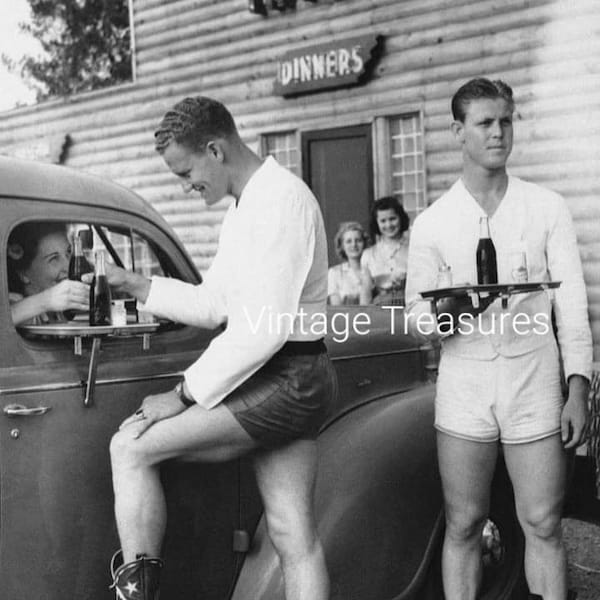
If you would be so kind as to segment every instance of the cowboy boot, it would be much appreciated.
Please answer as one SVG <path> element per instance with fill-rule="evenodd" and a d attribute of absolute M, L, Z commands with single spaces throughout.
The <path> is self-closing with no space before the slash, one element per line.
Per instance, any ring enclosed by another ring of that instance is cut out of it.
<path fill-rule="evenodd" d="M 110 588 L 114 588 L 116 593 L 116 600 L 159 600 L 159 577 L 163 562 L 157 558 L 148 558 L 143 554 L 136 556 L 136 560 L 116 567 L 117 563 L 122 563 L 122 553 L 120 549 L 113 555 L 110 566 L 113 582 Z"/>

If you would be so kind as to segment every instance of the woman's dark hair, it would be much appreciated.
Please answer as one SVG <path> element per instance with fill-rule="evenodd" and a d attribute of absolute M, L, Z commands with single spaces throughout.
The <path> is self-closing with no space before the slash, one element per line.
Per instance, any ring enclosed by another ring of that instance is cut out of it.
<path fill-rule="evenodd" d="M 35 221 L 21 224 L 14 228 L 9 237 L 7 249 L 7 263 L 9 291 L 21 294 L 25 293 L 23 283 L 19 274 L 28 268 L 37 254 L 40 240 L 48 235 L 56 233 L 61 233 L 66 234 L 66 227 L 64 223 L 54 222 L 39 222 Z"/>
<path fill-rule="evenodd" d="M 464 122 L 469 103 L 474 100 L 483 98 L 490 99 L 496 99 L 500 98 L 505 100 L 513 111 L 514 109 L 513 91 L 511 87 L 501 80 L 491 80 L 484 78 L 475 78 L 462 85 L 456 92 L 453 97 L 451 103 L 452 114 L 455 121 Z"/>
<path fill-rule="evenodd" d="M 377 236 L 381 235 L 377 221 L 377 212 L 380 211 L 391 209 L 397 214 L 400 220 L 400 234 L 404 233 L 404 231 L 408 230 L 410 223 L 410 219 L 398 198 L 394 196 L 386 196 L 376 200 L 371 207 L 370 220 L 369 226 L 372 239 L 376 240 Z"/>

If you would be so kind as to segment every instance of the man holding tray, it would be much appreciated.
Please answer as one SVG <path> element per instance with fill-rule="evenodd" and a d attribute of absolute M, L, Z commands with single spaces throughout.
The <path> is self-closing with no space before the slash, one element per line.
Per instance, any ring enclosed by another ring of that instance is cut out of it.
<path fill-rule="evenodd" d="M 532 598 L 563 600 L 567 599 L 566 558 L 561 539 L 560 520 L 565 487 L 566 450 L 582 443 L 585 431 L 592 348 L 584 281 L 572 219 L 563 199 L 556 193 L 506 174 L 506 162 L 512 149 L 514 104 L 511 89 L 505 82 L 482 79 L 469 80 L 452 98 L 452 132 L 462 151 L 463 175 L 447 192 L 415 220 L 410 240 L 406 294 L 409 326 L 417 336 L 441 340 L 442 348 L 437 385 L 435 425 L 447 523 L 442 561 L 443 580 L 446 600 L 475 600 L 481 581 L 481 534 L 488 515 L 491 483 L 501 442 L 506 465 L 514 487 L 517 511 L 526 539 L 525 570 Z M 529 282 L 561 281 L 560 287 L 552 291 L 541 290 L 511 296 L 505 310 L 497 295 L 482 296 L 478 304 L 465 295 L 450 297 L 438 301 L 437 316 L 431 316 L 432 305 L 419 294 L 436 287 L 436 279 L 441 265 L 450 265 L 455 283 L 475 283 L 479 218 L 488 215 L 492 240 L 497 252 L 498 284 L 514 282 L 511 256 L 516 251 L 525 251 Z M 562 392 L 559 347 L 567 390 L 566 402 Z"/>

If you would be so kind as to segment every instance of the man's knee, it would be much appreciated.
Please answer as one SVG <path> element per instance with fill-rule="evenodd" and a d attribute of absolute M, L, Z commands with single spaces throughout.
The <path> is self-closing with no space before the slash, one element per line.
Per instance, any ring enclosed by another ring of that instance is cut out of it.
<path fill-rule="evenodd" d="M 472 506 L 463 506 L 458 509 L 446 509 L 446 536 L 457 542 L 466 542 L 471 541 L 480 537 L 487 518 L 487 513 L 478 507 Z"/>
<path fill-rule="evenodd" d="M 134 466 L 145 462 L 146 457 L 143 451 L 142 443 L 132 437 L 131 433 L 124 430 L 119 430 L 112 437 L 109 448 L 111 459 L 113 466 Z"/>
<path fill-rule="evenodd" d="M 296 556 L 305 554 L 311 551 L 317 540 L 316 530 L 311 516 L 307 514 L 300 514 L 296 511 L 289 511 L 283 510 L 281 508 L 274 513 L 265 515 L 269 536 L 278 554 L 282 557 L 292 558 Z"/>
<path fill-rule="evenodd" d="M 560 537 L 561 531 L 561 506 L 559 502 L 558 504 L 545 506 L 539 505 L 524 509 L 519 510 L 519 516 L 522 528 L 526 536 L 534 536 L 539 539 L 543 540 L 547 540 Z"/>

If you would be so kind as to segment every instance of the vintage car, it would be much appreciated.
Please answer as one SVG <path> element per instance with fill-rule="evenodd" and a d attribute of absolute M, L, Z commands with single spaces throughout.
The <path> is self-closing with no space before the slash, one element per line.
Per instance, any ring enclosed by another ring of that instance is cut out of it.
<path fill-rule="evenodd" d="M 148 275 L 161 274 L 200 284 L 201 278 L 185 250 L 163 218 L 146 201 L 118 185 L 65 168 L 3 158 L 0 162 L 0 467 L 0 597 L 4 600 L 102 600 L 114 597 L 107 565 L 118 544 L 114 519 L 108 447 L 111 435 L 147 394 L 172 388 L 188 365 L 200 354 L 215 332 L 163 321 L 151 323 L 139 317 L 132 302 L 127 327 L 91 329 L 83 319 L 72 331 L 46 325 L 14 327 L 9 307 L 6 256 L 8 235 L 17 224 L 27 221 L 54 220 L 91 233 L 94 248 L 103 248 L 113 261 Z M 435 352 L 414 342 L 403 330 L 403 311 L 369 307 L 332 308 L 327 341 L 340 381 L 334 411 L 319 437 L 320 461 L 316 497 L 317 517 L 332 580 L 332 600 L 441 599 L 439 562 L 444 523 L 433 426 Z M 283 600 L 281 573 L 266 531 L 250 458 L 222 464 L 203 464 L 174 461 L 164 465 L 162 475 L 168 498 L 168 530 L 164 545 L 162 600 L 196 598 L 206 600 Z M 522 598 L 526 591 L 522 572 L 523 540 L 513 507 L 512 490 L 500 461 L 494 481 L 491 510 L 482 541 L 485 578 L 482 599 Z"/>

